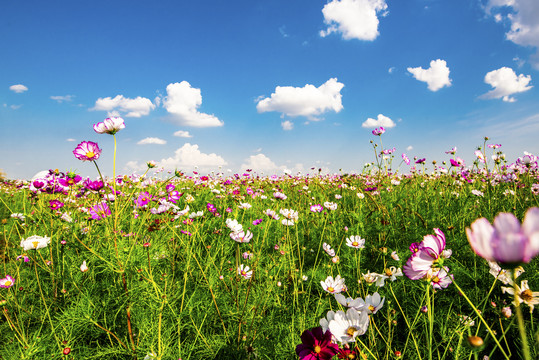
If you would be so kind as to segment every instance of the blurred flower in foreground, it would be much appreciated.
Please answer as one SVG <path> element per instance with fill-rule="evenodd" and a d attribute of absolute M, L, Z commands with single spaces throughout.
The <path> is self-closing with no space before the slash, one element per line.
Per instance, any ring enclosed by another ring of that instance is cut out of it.
<path fill-rule="evenodd" d="M 93 125 L 94 130 L 96 133 L 103 134 L 109 134 L 113 135 L 120 130 L 126 127 L 123 119 L 119 117 L 112 117 L 106 119 L 102 122 Z"/>
<path fill-rule="evenodd" d="M 46 247 L 50 242 L 50 238 L 46 237 L 42 237 L 37 235 L 32 235 L 34 236 L 29 237 L 26 239 L 21 240 L 20 246 L 24 248 L 25 252 L 26 251 L 33 249 L 37 250 Z"/>
<path fill-rule="evenodd" d="M 497 214 L 492 226 L 487 219 L 483 218 L 478 219 L 471 224 L 471 229 L 467 227 L 466 232 L 470 245 L 476 254 L 490 261 L 495 261 L 501 264 L 512 265 L 516 265 L 523 262 L 528 263 L 532 259 L 539 254 L 539 208 L 535 207 L 529 209 L 526 213 L 522 226 L 517 218 L 512 213 L 503 213 Z"/>
<path fill-rule="evenodd" d="M 78 144 L 73 153 L 77 159 L 84 161 L 94 161 L 98 159 L 102 151 L 99 147 L 97 143 L 89 141 L 84 141 Z"/>
<path fill-rule="evenodd" d="M 327 329 L 324 333 L 321 327 L 317 327 L 311 330 L 305 330 L 301 335 L 302 344 L 296 345 L 296 353 L 299 357 L 300 360 L 328 360 L 333 358 L 338 352 L 338 345 L 331 342 L 331 332 Z"/>

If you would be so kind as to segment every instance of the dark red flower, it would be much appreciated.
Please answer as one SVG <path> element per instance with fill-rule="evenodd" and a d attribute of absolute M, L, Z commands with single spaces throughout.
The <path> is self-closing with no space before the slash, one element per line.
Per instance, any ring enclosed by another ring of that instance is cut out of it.
<path fill-rule="evenodd" d="M 330 360 L 338 351 L 338 345 L 331 343 L 331 332 L 328 330 L 324 333 L 321 327 L 317 327 L 311 330 L 305 330 L 301 336 L 302 344 L 296 345 L 296 354 L 299 356 L 300 360 Z"/>

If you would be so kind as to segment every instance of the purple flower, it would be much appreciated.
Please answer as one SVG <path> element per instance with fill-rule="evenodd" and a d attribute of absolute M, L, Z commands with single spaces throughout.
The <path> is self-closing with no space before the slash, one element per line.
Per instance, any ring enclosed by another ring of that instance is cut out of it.
<path fill-rule="evenodd" d="M 420 159 L 419 159 L 414 162 L 417 164 L 422 164 L 427 160 L 424 158 Z"/>
<path fill-rule="evenodd" d="M 255 225 L 255 226 L 260 224 L 261 222 L 262 224 L 263 219 L 257 219 L 253 221 L 252 224 Z"/>
<path fill-rule="evenodd" d="M 137 199 L 136 201 L 135 199 L 135 203 L 138 207 L 142 207 L 148 204 L 152 197 L 148 192 L 143 192 L 141 193 L 140 193 Z"/>
<path fill-rule="evenodd" d="M 113 117 L 105 119 L 103 122 L 101 122 L 93 125 L 94 130 L 96 133 L 103 134 L 105 133 L 113 135 L 120 130 L 124 128 L 125 128 L 124 120 L 122 118 L 118 117 Z"/>
<path fill-rule="evenodd" d="M 98 159 L 102 151 L 99 147 L 97 143 L 89 141 L 83 141 L 76 147 L 73 153 L 77 159 L 84 161 L 94 161 Z"/>
<path fill-rule="evenodd" d="M 332 336 L 330 330 L 323 331 L 321 327 L 317 327 L 311 330 L 305 330 L 301 336 L 302 344 L 296 345 L 296 353 L 299 357 L 300 360 L 330 360 L 333 356 L 337 354 L 339 348 L 337 344 L 333 344 L 331 341 Z"/>
<path fill-rule="evenodd" d="M 72 174 L 72 176 L 69 176 L 69 173 L 68 176 L 64 178 L 60 178 L 58 181 L 61 185 L 65 187 L 72 186 L 78 183 L 82 180 L 82 177 L 79 175 Z"/>
<path fill-rule="evenodd" d="M 323 206 L 319 204 L 315 204 L 317 205 L 311 205 L 310 207 L 310 211 L 313 212 L 322 212 L 323 210 Z"/>
<path fill-rule="evenodd" d="M 466 232 L 470 245 L 476 254 L 490 261 L 495 261 L 502 264 L 507 264 L 514 265 L 522 262 L 527 263 L 532 259 L 539 254 L 539 208 L 533 207 L 528 210 L 521 225 L 518 219 L 512 213 L 503 213 L 497 214 L 492 226 L 487 219 L 483 218 L 478 219 L 471 224 L 471 229 L 467 227 Z"/>
<path fill-rule="evenodd" d="M 90 179 L 87 179 L 84 184 L 84 186 L 88 189 L 95 191 L 97 191 L 101 190 L 104 186 L 102 181 L 98 180 L 94 181 L 90 181 Z"/>
<path fill-rule="evenodd" d="M 109 215 L 111 215 L 111 211 L 108 207 L 108 205 L 104 202 L 101 203 L 96 205 L 91 208 L 89 212 L 90 212 L 91 218 L 95 220 L 100 220 L 105 218 Z"/>
<path fill-rule="evenodd" d="M 183 194 L 177 191 L 171 191 L 168 196 L 168 201 L 176 203 L 176 201 L 180 199 Z"/>
<path fill-rule="evenodd" d="M 372 131 L 372 134 L 376 136 L 381 136 L 386 131 L 384 127 L 379 127 L 381 128 L 377 128 Z"/>
<path fill-rule="evenodd" d="M 402 160 L 408 165 L 410 165 L 410 160 L 407 156 L 407 155 L 403 153 L 402 156 Z"/>

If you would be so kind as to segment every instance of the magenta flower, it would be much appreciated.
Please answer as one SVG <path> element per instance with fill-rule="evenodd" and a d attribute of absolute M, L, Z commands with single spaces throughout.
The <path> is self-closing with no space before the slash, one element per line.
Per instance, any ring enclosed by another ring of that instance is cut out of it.
<path fill-rule="evenodd" d="M 330 330 L 323 331 L 321 327 L 317 327 L 311 330 L 305 330 L 301 336 L 302 344 L 296 345 L 296 353 L 299 357 L 300 360 L 330 360 L 333 356 L 337 354 L 339 348 L 337 344 L 333 344 L 331 341 L 332 336 Z"/>
<path fill-rule="evenodd" d="M 84 161 L 94 161 L 98 159 L 102 151 L 99 147 L 97 143 L 89 141 L 82 141 L 76 148 L 73 153 L 77 159 Z"/>
<path fill-rule="evenodd" d="M 407 155 L 403 153 L 402 156 L 402 160 L 407 164 L 405 165 L 410 165 L 410 160 Z"/>
<path fill-rule="evenodd" d="M 69 173 L 68 176 L 64 178 L 60 178 L 58 181 L 62 186 L 67 187 L 72 186 L 78 183 L 82 180 L 82 177 L 80 175 L 72 174 L 72 176 L 69 176 Z"/>
<path fill-rule="evenodd" d="M 91 208 L 89 212 L 90 212 L 91 218 L 95 220 L 100 220 L 105 218 L 109 215 L 111 215 L 111 211 L 108 207 L 107 203 L 103 202 L 101 203 L 96 205 Z"/>
<path fill-rule="evenodd" d="M 533 207 L 528 210 L 521 225 L 518 219 L 512 213 L 503 213 L 497 214 L 492 226 L 487 219 L 483 218 L 478 219 L 471 224 L 471 229 L 466 227 L 466 233 L 470 244 L 475 253 L 487 260 L 494 261 L 503 264 L 515 265 L 522 262 L 527 263 L 532 259 L 539 254 L 539 208 Z"/>
<path fill-rule="evenodd" d="M 96 133 L 103 134 L 105 133 L 113 135 L 120 130 L 124 128 L 125 128 L 124 120 L 122 118 L 118 117 L 113 117 L 105 119 L 103 122 L 101 122 L 93 125 L 94 130 Z"/>
<path fill-rule="evenodd" d="M 63 204 L 61 201 L 54 199 L 56 200 L 49 200 L 49 207 L 51 210 L 55 210 L 59 209 L 64 206 L 64 202 Z"/>
<path fill-rule="evenodd" d="M 384 127 L 379 127 L 381 128 L 377 128 L 372 131 L 372 134 L 376 136 L 381 136 L 386 131 Z"/>
<path fill-rule="evenodd" d="M 424 158 L 420 159 L 419 159 L 414 162 L 417 164 L 421 164 L 425 163 L 426 159 Z"/>
<path fill-rule="evenodd" d="M 135 203 L 138 207 L 142 207 L 148 204 L 152 197 L 148 192 L 144 192 L 140 193 L 136 201 L 135 199 Z"/>

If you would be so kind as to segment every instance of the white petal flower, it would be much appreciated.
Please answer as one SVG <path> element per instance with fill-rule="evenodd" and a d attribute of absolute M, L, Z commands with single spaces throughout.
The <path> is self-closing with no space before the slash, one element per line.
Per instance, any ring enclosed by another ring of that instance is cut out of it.
<path fill-rule="evenodd" d="M 36 250 L 39 249 L 46 247 L 50 242 L 50 238 L 46 237 L 42 237 L 37 235 L 32 235 L 34 236 L 29 237 L 26 239 L 21 240 L 20 246 L 26 251 L 34 249 Z"/>

